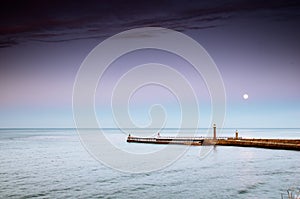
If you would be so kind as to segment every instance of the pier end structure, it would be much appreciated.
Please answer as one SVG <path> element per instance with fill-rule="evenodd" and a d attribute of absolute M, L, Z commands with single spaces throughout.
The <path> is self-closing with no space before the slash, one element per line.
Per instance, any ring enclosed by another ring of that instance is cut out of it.
<path fill-rule="evenodd" d="M 217 139 L 216 132 L 216 124 L 213 124 L 213 139 L 216 140 Z"/>

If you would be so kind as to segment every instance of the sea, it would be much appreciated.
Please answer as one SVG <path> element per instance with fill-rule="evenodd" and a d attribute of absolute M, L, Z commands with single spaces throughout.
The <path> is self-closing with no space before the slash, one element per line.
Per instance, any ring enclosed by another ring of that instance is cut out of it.
<path fill-rule="evenodd" d="M 201 156 L 201 146 L 190 146 L 183 155 L 171 164 L 154 171 L 136 173 L 117 170 L 96 159 L 86 150 L 76 129 L 0 129 L 0 198 L 202 198 L 206 199 L 227 198 L 268 198 L 280 199 L 282 194 L 286 194 L 288 189 L 300 187 L 300 151 L 278 150 L 245 147 L 215 146 L 205 157 Z M 239 129 L 239 137 L 300 139 L 300 129 Z M 105 129 L 105 133 L 118 148 L 131 151 L 138 150 L 143 151 L 159 150 L 159 146 L 151 144 L 127 143 L 126 139 L 128 135 L 119 129 Z M 236 129 L 222 129 L 222 137 L 234 136 Z M 178 130 L 172 129 L 166 129 L 161 135 L 172 135 Z M 199 135 L 207 135 L 206 129 L 196 129 Z M 158 129 L 148 129 L 149 135 L 153 132 L 154 137 Z M 131 129 L 132 134 L 138 134 L 139 129 Z"/>

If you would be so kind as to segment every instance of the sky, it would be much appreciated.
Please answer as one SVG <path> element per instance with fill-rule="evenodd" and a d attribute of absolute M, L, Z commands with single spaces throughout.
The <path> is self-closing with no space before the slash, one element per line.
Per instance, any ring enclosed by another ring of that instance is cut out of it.
<path fill-rule="evenodd" d="M 226 113 L 224 127 L 233 128 L 300 128 L 300 39 L 300 1 L 283 1 L 279 0 L 267 1 L 180 1 L 123 1 L 119 0 L 105 1 L 45 1 L 31 0 L 25 1 L 5 0 L 1 2 L 0 17 L 0 128 L 22 128 L 75 127 L 72 108 L 72 94 L 76 75 L 82 63 L 91 50 L 104 40 L 120 32 L 134 28 L 151 27 L 163 27 L 184 33 L 201 44 L 213 59 L 222 77 L 226 93 Z M 208 127 L 211 123 L 211 106 L 209 93 L 202 78 L 195 73 L 186 61 L 170 53 L 157 50 L 144 50 L 140 52 L 133 52 L 115 61 L 106 73 L 95 96 L 96 114 L 103 127 L 116 127 L 108 97 L 116 83 L 123 73 L 137 65 L 152 62 L 166 64 L 177 70 L 186 77 L 195 90 L 199 102 L 200 116 L 200 127 Z M 135 92 L 130 100 L 118 99 L 117 106 L 128 106 L 133 120 L 138 126 L 147 127 L 150 121 L 149 110 L 153 104 L 162 104 L 167 115 L 166 127 L 176 127 L 180 121 L 180 103 L 190 104 L 189 98 L 179 103 L 175 96 L 170 91 L 160 86 L 150 85 L 140 88 L 141 92 Z M 247 100 L 242 99 L 245 92 L 250 96 Z M 152 76 L 161 76 L 154 71 Z"/>

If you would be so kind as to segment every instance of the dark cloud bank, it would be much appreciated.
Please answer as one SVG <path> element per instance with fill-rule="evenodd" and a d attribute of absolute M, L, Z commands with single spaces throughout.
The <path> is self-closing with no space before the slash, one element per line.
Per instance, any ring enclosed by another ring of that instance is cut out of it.
<path fill-rule="evenodd" d="M 0 7 L 0 47 L 8 47 L 31 40 L 46 42 L 60 42 L 72 40 L 92 38 L 103 38 L 111 35 L 131 28 L 147 26 L 158 26 L 181 31 L 210 28 L 223 25 L 232 20 L 239 18 L 251 17 L 255 20 L 265 19 L 272 20 L 300 21 L 300 1 L 226 1 L 170 1 L 166 0 L 158 1 L 127 1 L 115 0 L 111 1 L 107 0 L 103 1 L 68 1 L 48 0 L 44 1 L 34 0 L 23 1 L 11 0 L 5 0 Z M 299 27 L 289 27 L 292 29 Z"/>

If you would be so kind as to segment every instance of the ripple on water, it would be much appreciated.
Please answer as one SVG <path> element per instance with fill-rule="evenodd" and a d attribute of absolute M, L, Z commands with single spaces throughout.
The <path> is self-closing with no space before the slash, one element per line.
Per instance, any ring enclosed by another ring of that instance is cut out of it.
<path fill-rule="evenodd" d="M 61 137 L 57 132 L 53 137 L 44 132 L 38 137 L 32 137 L 19 140 L 18 135 L 5 135 L 15 137 L 13 141 L 8 139 L 2 140 L 0 135 L 1 146 L 0 155 L 1 160 L 0 167 L 0 198 L 79 198 L 139 198 L 143 197 L 152 198 L 205 198 L 280 198 L 280 193 L 293 185 L 299 185 L 300 173 L 300 153 L 293 151 L 278 151 L 248 148 L 219 147 L 203 159 L 196 158 L 200 148 L 193 147 L 175 163 L 168 167 L 159 171 L 140 174 L 126 174 L 107 168 L 92 158 L 84 149 L 77 138 L 72 139 L 64 133 Z M 120 139 L 124 139 L 124 135 L 120 134 Z"/>

